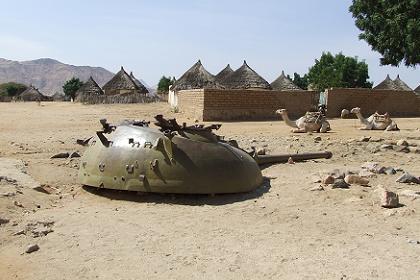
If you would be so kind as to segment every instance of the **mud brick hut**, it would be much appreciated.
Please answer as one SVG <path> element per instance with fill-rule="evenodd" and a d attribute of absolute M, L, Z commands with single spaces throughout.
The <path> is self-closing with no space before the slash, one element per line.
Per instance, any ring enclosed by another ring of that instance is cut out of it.
<path fill-rule="evenodd" d="M 57 92 L 51 96 L 51 99 L 54 101 L 66 101 L 66 97 L 63 93 Z"/>
<path fill-rule="evenodd" d="M 228 64 L 225 68 L 220 71 L 215 77 L 216 82 L 223 85 L 224 81 L 228 78 L 227 77 L 233 73 L 234 73 L 234 71 L 230 66 L 230 64 Z"/>
<path fill-rule="evenodd" d="M 246 61 L 244 61 L 243 65 L 231 74 L 226 77 L 223 82 L 223 86 L 229 89 L 257 89 L 270 90 L 272 89 L 270 84 L 256 72 L 252 68 L 247 65 Z"/>
<path fill-rule="evenodd" d="M 121 66 L 121 70 L 109 81 L 102 88 L 106 96 L 124 95 L 124 96 L 133 94 L 146 96 L 148 93 L 148 91 L 144 85 L 142 85 L 140 81 L 134 81 L 126 71 Z"/>
<path fill-rule="evenodd" d="M 414 90 L 415 94 L 419 96 L 420 96 L 420 85 L 415 89 Z"/>
<path fill-rule="evenodd" d="M 385 79 L 383 81 L 373 88 L 375 90 L 398 90 L 398 87 L 390 77 L 388 74 Z"/>
<path fill-rule="evenodd" d="M 287 91 L 292 90 L 302 90 L 302 89 L 295 85 L 290 79 L 285 76 L 284 71 L 282 71 L 281 75 L 275 80 L 271 83 L 271 86 L 273 90 Z"/>
<path fill-rule="evenodd" d="M 394 84 L 397 88 L 397 90 L 407 91 L 411 91 L 414 90 L 410 88 L 404 81 L 400 79 L 399 75 L 397 75 L 396 80 L 395 78 L 393 82 Z"/>
<path fill-rule="evenodd" d="M 88 100 L 86 99 L 97 97 L 95 96 L 100 96 L 105 95 L 103 91 L 92 77 L 90 77 L 79 89 L 76 93 L 75 101 L 80 102 L 84 102 Z"/>
<path fill-rule="evenodd" d="M 36 88 L 32 85 L 30 85 L 26 90 L 19 95 L 17 96 L 16 100 L 19 101 L 51 101 L 51 98 L 43 94 Z"/>

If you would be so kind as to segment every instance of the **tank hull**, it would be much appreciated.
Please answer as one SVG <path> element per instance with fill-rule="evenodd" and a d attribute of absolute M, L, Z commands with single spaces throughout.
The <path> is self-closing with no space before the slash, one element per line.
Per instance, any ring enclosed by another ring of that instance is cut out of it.
<path fill-rule="evenodd" d="M 133 125 L 121 125 L 105 137 L 109 140 L 109 145 L 105 145 L 98 135 L 93 138 L 81 159 L 79 174 L 80 184 L 101 188 L 134 191 L 164 193 L 206 194 L 247 192 L 253 190 L 261 185 L 263 180 L 259 166 L 252 157 L 245 152 L 226 143 L 218 141 L 207 141 L 184 135 L 176 135 L 169 138 L 159 131 L 148 127 L 141 127 Z"/>

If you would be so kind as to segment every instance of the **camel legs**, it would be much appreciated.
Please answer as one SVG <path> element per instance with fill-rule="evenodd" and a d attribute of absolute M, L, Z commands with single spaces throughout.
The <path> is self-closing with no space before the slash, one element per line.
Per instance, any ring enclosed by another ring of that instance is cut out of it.
<path fill-rule="evenodd" d="M 323 123 L 322 121 L 321 127 L 319 132 L 324 133 L 325 133 L 330 130 L 331 130 L 329 122 L 325 121 Z"/>
<path fill-rule="evenodd" d="M 385 130 L 388 131 L 398 131 L 399 129 L 397 125 L 393 120 L 390 125 L 389 124 Z"/>

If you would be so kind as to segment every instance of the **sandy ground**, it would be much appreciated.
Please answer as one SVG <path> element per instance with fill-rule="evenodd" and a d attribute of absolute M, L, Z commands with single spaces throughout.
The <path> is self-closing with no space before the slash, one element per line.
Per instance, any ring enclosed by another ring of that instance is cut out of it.
<path fill-rule="evenodd" d="M 76 139 L 90 137 L 99 126 L 98 120 L 103 117 L 113 122 L 129 119 L 150 119 L 159 113 L 191 122 L 180 113 L 172 114 L 165 104 L 84 106 L 79 104 L 46 103 L 39 106 L 34 103 L 0 104 L 0 174 L 7 177 L 0 180 L 0 218 L 9 221 L 0 225 L 0 279 L 352 279 L 420 279 L 420 199 L 400 196 L 401 208 L 386 209 L 379 206 L 377 188 L 378 184 L 398 193 L 407 190 L 420 191 L 420 185 L 401 184 L 394 181 L 402 174 L 388 175 L 379 174 L 371 178 L 368 186 L 351 185 L 349 189 L 333 189 L 326 185 L 322 191 L 310 191 L 321 184 L 314 182 L 314 174 L 339 168 L 343 170 L 358 170 L 365 161 L 376 161 L 385 166 L 398 167 L 420 177 L 420 154 L 415 152 L 415 146 L 409 154 L 377 148 L 385 143 L 405 139 L 412 145 L 420 145 L 420 119 L 396 119 L 401 132 L 359 131 L 357 120 L 331 120 L 332 132 L 325 134 L 292 134 L 282 121 L 224 123 L 218 133 L 238 140 L 242 147 L 265 147 L 270 153 L 331 150 L 335 156 L 329 160 L 314 160 L 303 163 L 273 165 L 263 170 L 263 175 L 269 179 L 271 185 L 246 194 L 206 196 L 139 194 L 95 190 L 80 186 L 77 182 L 78 159 L 49 159 L 54 153 L 65 151 L 83 151 L 83 147 L 75 144 Z M 58 190 L 49 195 L 32 189 L 40 184 L 45 184 Z M 41 249 L 30 254 L 24 253 L 29 244 L 38 244 Z M 363 142 L 358 140 L 363 136 L 372 136 L 371 141 Z M 320 141 L 313 140 L 318 136 L 322 137 Z"/>

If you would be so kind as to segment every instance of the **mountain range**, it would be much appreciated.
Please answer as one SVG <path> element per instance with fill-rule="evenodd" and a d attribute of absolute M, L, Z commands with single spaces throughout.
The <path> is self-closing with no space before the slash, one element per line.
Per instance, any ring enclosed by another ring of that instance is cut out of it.
<path fill-rule="evenodd" d="M 65 82 L 73 77 L 79 78 L 80 80 L 85 81 L 91 76 L 101 87 L 115 75 L 111 72 L 102 67 L 80 66 L 69 65 L 50 58 L 44 58 L 27 61 L 16 61 L 0 58 L 0 83 L 13 82 L 21 83 L 27 85 L 32 85 L 40 90 L 44 95 L 54 95 L 56 92 L 63 93 L 62 87 Z M 140 79 L 139 79 L 150 91 L 154 91 Z"/>

